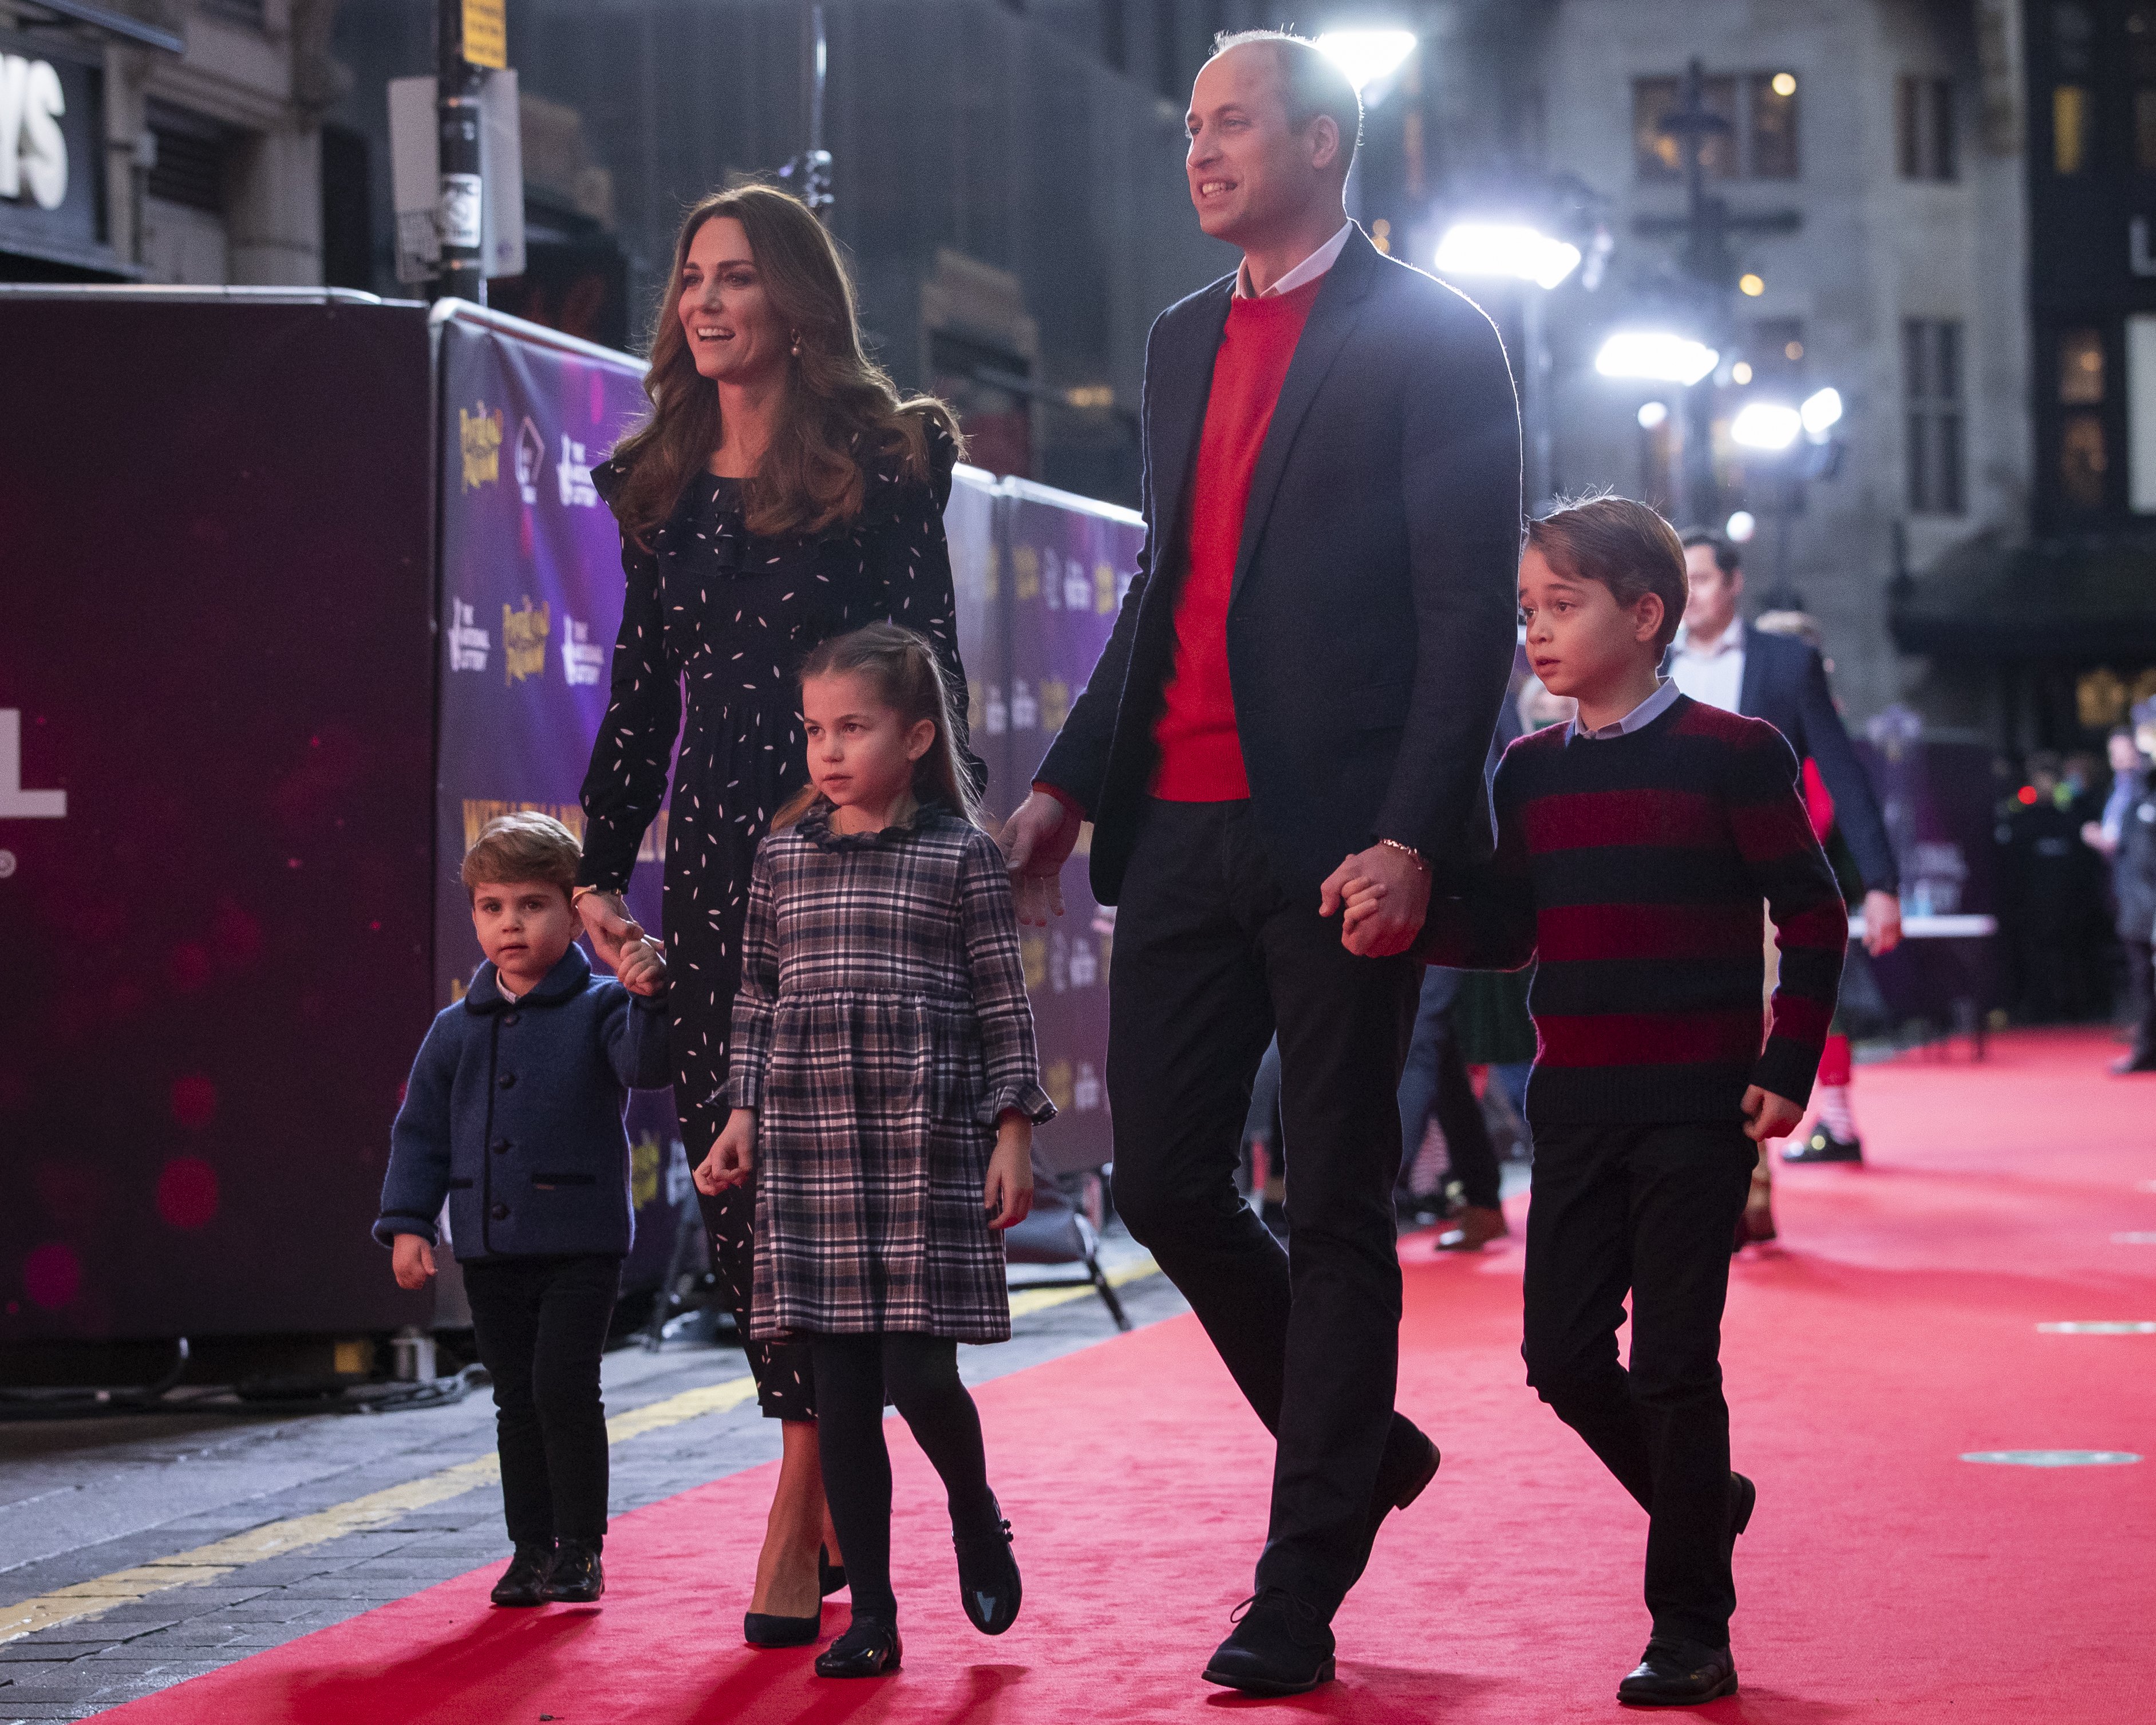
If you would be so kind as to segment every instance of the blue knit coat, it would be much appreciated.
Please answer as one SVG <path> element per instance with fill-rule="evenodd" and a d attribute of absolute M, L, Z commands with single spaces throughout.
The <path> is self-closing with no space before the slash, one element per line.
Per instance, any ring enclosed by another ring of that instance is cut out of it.
<path fill-rule="evenodd" d="M 629 1089 L 662 1089 L 672 1082 L 665 997 L 634 997 L 617 982 L 596 976 L 581 948 L 574 944 L 534 989 L 511 1002 L 497 991 L 494 964 L 481 964 L 464 999 L 439 1013 L 420 1047 L 392 1134 L 392 1147 L 374 1237 L 388 1246 L 398 1234 L 417 1234 L 433 1242 L 444 1198 L 449 1199 L 450 1240 L 457 1259 L 628 1252 L 634 1235 L 629 1150 L 623 1121 Z"/>

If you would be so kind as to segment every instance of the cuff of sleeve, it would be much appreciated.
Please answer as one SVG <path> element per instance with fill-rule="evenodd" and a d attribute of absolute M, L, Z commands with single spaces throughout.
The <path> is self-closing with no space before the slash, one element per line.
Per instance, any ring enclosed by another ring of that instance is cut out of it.
<path fill-rule="evenodd" d="M 382 1215 L 373 1225 L 372 1234 L 377 1241 L 385 1248 L 393 1249 L 396 1236 L 407 1234 L 420 1235 L 431 1245 L 439 1244 L 439 1235 L 433 1219 L 415 1215 L 393 1213 Z"/>
<path fill-rule="evenodd" d="M 649 995 L 631 994 L 631 1009 L 656 1014 L 665 1014 L 668 1009 L 668 997 L 670 983 L 662 983 L 657 990 Z"/>
<path fill-rule="evenodd" d="M 1033 790 L 1051 797 L 1072 813 L 1082 822 L 1091 818 L 1088 811 L 1078 799 L 1062 788 L 1044 780 L 1035 779 L 1030 787 Z"/>
<path fill-rule="evenodd" d="M 1816 1047 L 1804 1048 L 1771 1037 L 1753 1070 L 1751 1082 L 1802 1107 L 1808 1104 L 1818 1068 L 1821 1050 Z"/>
<path fill-rule="evenodd" d="M 1037 1126 L 1054 1118 L 1058 1112 L 1053 1101 L 1037 1083 L 1004 1085 L 991 1093 L 976 1110 L 976 1118 L 981 1125 L 995 1128 L 1006 1111 L 1017 1111 Z"/>
<path fill-rule="evenodd" d="M 715 1107 L 760 1109 L 762 1085 L 759 1076 L 736 1075 L 715 1093 L 711 1104 Z"/>

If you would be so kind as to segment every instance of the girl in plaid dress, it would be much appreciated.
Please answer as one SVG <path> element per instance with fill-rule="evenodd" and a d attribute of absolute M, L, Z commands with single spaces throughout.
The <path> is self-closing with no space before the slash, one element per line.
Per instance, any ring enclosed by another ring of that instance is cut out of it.
<path fill-rule="evenodd" d="M 758 1178 L 752 1334 L 806 1338 L 813 1344 L 823 1480 L 852 1589 L 852 1625 L 815 1662 L 824 1676 L 876 1676 L 897 1669 L 901 1652 L 889 1570 L 891 1477 L 881 1423 L 888 1394 L 947 1486 L 965 1611 L 983 1633 L 1000 1635 L 1018 1615 L 1021 1587 L 1007 1523 L 988 1486 L 978 1414 L 957 1371 L 956 1343 L 1007 1340 L 1009 1323 L 1001 1234 L 1031 1209 L 1031 1129 L 1055 1111 L 1041 1086 L 1005 861 L 981 826 L 956 744 L 947 687 L 928 642 L 909 630 L 880 624 L 829 640 L 811 652 L 801 675 L 810 785 L 781 811 L 754 862 L 733 1026 L 729 1120 L 696 1177 L 706 1193 Z"/>

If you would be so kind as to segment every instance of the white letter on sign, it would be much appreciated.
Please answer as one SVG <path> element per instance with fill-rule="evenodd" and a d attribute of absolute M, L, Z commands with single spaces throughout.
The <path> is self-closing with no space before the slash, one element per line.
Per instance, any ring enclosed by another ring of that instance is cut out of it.
<path fill-rule="evenodd" d="M 0 818 L 38 819 L 64 819 L 67 809 L 65 791 L 25 791 L 21 788 L 21 711 L 16 709 L 0 709 Z"/>
<path fill-rule="evenodd" d="M 56 69 L 49 62 L 38 61 L 29 65 L 23 113 L 22 136 L 28 148 L 23 155 L 21 171 L 33 199 L 44 210 L 57 209 L 65 199 L 68 179 L 68 163 L 65 138 L 59 122 L 65 111 L 64 98 Z"/>

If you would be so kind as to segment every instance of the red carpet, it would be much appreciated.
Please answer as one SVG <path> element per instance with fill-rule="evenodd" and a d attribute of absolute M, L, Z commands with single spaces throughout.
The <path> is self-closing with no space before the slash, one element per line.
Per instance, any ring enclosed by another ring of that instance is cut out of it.
<path fill-rule="evenodd" d="M 964 1624 L 932 1476 L 894 1421 L 906 1668 L 884 1683 L 824 1684 L 810 1676 L 812 1651 L 754 1654 L 738 1638 L 770 1478 L 761 1470 L 654 1505 L 613 1523 L 603 1609 L 490 1613 L 478 1573 L 116 1711 L 130 1725 L 436 1725 L 436 1722 L 877 1722 L 1199 1720 L 1252 1709 L 1361 1722 L 1537 1722 L 1615 1717 L 1613 1688 L 1647 1633 L 1638 1589 L 1644 1518 L 1520 1381 L 1517 1244 L 1476 1261 L 1438 1261 L 1410 1242 L 1401 1399 L 1447 1450 L 1440 1482 L 1383 1537 L 1369 1574 L 1340 1616 L 1341 1681 L 1291 1702 L 1250 1702 L 1195 1680 L 1244 1587 L 1263 1532 L 1265 1447 L 1191 1319 L 1169 1322 L 991 1384 L 982 1394 L 994 1479 L 1017 1528 L 1029 1598 L 1019 1626 L 990 1642 Z M 2102 1037 L 2025 1034 L 1996 1040 L 1988 1065 L 1912 1060 L 1860 1073 L 1857 1096 L 1872 1166 L 1786 1171 L 1778 1186 L 1783 1242 L 1739 1260 L 1726 1343 L 1738 1462 L 1760 1481 L 1759 1512 L 1738 1552 L 1740 1696 L 1700 1711 L 1718 1722 L 2119 1721 L 2156 1716 L 2156 1336 L 2041 1334 L 2040 1322 L 2156 1319 L 2156 1245 L 2113 1243 L 2115 1232 L 2156 1232 L 2156 1079 L 2111 1081 Z M 1967 1464 L 1964 1451 L 2051 1449 L 2139 1451 L 2141 1465 L 2046 1469 Z"/>

